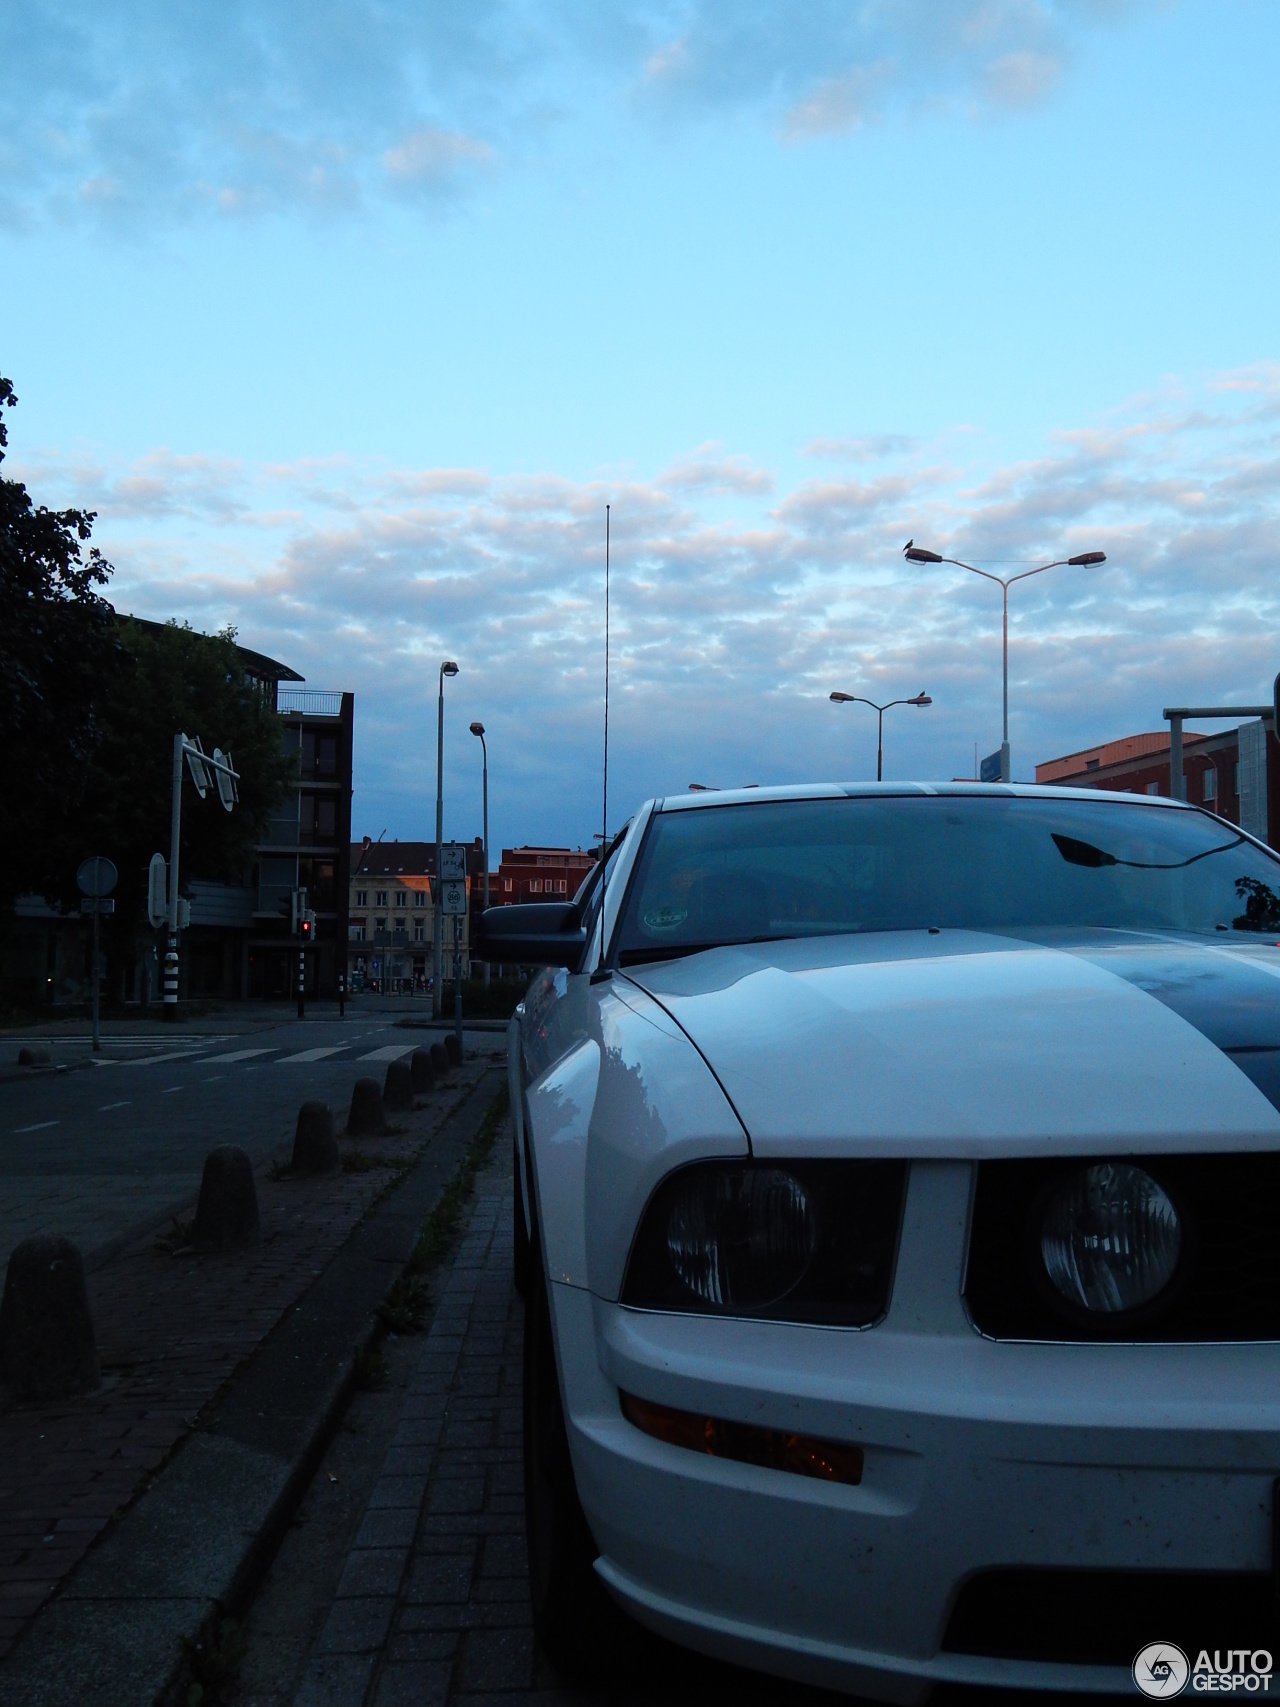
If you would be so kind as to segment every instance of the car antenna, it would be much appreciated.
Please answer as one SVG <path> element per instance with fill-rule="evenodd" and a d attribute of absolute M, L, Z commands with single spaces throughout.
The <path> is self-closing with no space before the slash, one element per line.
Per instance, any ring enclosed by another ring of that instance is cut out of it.
<path fill-rule="evenodd" d="M 610 979 L 609 969 L 604 966 L 606 921 L 605 912 L 608 850 L 607 821 L 608 727 L 610 642 L 610 525 L 611 505 L 606 504 L 606 599 L 605 603 L 606 631 L 604 718 L 603 787 L 603 804 L 601 850 L 601 905 L 600 909 L 601 939 L 599 962 L 591 977 L 592 984 Z"/>

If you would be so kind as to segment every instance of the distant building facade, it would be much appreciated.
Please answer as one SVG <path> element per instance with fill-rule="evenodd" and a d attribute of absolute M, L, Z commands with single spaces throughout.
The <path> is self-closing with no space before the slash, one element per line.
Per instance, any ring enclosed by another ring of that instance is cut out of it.
<path fill-rule="evenodd" d="M 1275 847 L 1280 847 L 1280 746 L 1268 721 L 1252 720 L 1214 734 L 1183 732 L 1183 767 L 1186 801 L 1212 811 Z M 1167 729 L 1125 737 L 1036 765 L 1037 783 L 1094 787 L 1127 793 L 1169 796 L 1171 792 L 1170 734 Z"/>
<path fill-rule="evenodd" d="M 351 987 L 402 993 L 425 989 L 431 976 L 434 935 L 435 844 L 421 841 L 371 841 L 368 837 L 349 848 L 347 963 Z M 464 966 L 470 969 L 471 911 L 483 889 L 484 854 L 480 837 L 466 845 L 468 913 L 445 918 L 443 944 L 447 979 L 453 955 L 461 954 Z"/>
<path fill-rule="evenodd" d="M 297 781 L 273 811 L 264 839 L 256 845 L 253 878 L 254 901 L 248 945 L 247 994 L 267 999 L 296 995 L 299 940 L 291 933 L 291 902 L 294 889 L 305 889 L 307 909 L 316 913 L 315 946 L 306 956 L 306 995 L 336 998 L 338 977 L 346 973 L 351 809 L 353 775 L 354 694 L 294 686 L 302 679 L 290 672 L 288 678 L 265 684 L 280 717 L 282 745 L 297 761 Z"/>
<path fill-rule="evenodd" d="M 562 847 L 522 846 L 503 849 L 498 872 L 490 881 L 490 905 L 501 905 L 572 898 L 595 862 L 594 851 Z"/>

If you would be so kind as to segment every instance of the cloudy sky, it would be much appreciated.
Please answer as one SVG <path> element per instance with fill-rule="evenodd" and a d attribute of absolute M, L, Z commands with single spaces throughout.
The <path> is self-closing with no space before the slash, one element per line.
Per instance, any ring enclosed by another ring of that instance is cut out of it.
<path fill-rule="evenodd" d="M 886 718 L 887 776 L 962 776 L 1000 741 L 999 591 L 963 571 L 903 564 L 907 537 L 1002 573 L 1088 548 L 1108 552 L 1104 570 L 1055 570 L 1013 592 L 1010 730 L 1015 776 L 1088 743 L 1155 726 L 1171 700 L 1265 698 L 1280 660 L 1280 337 L 1277 330 L 1280 10 L 1266 0 L 396 0 L 60 2 L 0 10 L 0 364 L 19 394 L 7 466 L 47 502 L 93 505 L 120 609 L 220 627 L 357 697 L 356 830 L 408 837 L 433 833 L 436 666 L 450 655 L 462 671 L 447 693 L 446 834 L 479 831 L 479 752 L 465 725 L 480 716 L 491 732 L 491 841 L 585 841 L 599 825 L 605 503 L 613 515 L 612 814 L 686 784 L 874 776 L 875 715 L 827 701 L 831 687 L 887 699 L 928 689 L 935 704 Z"/>

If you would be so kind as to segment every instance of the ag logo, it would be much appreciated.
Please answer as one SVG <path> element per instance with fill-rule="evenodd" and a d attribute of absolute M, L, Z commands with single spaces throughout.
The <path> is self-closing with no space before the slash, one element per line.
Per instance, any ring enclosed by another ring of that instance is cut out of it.
<path fill-rule="evenodd" d="M 1178 1646 L 1165 1642 L 1157 1642 L 1144 1647 L 1135 1657 L 1132 1668 L 1132 1676 L 1137 1689 L 1146 1697 L 1154 1699 L 1170 1699 L 1181 1694 L 1187 1683 L 1190 1669 L 1187 1657 Z"/>

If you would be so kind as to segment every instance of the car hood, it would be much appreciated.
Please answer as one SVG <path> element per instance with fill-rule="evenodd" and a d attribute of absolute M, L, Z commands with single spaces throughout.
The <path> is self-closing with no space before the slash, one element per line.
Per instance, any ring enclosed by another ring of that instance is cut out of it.
<path fill-rule="evenodd" d="M 710 950 L 689 958 L 626 970 L 683 1028 L 718 1079 L 759 1154 L 1024 1155 L 1280 1148 L 1280 945 L 1104 931 L 998 935 L 959 931 L 920 931 L 789 941 Z"/>

